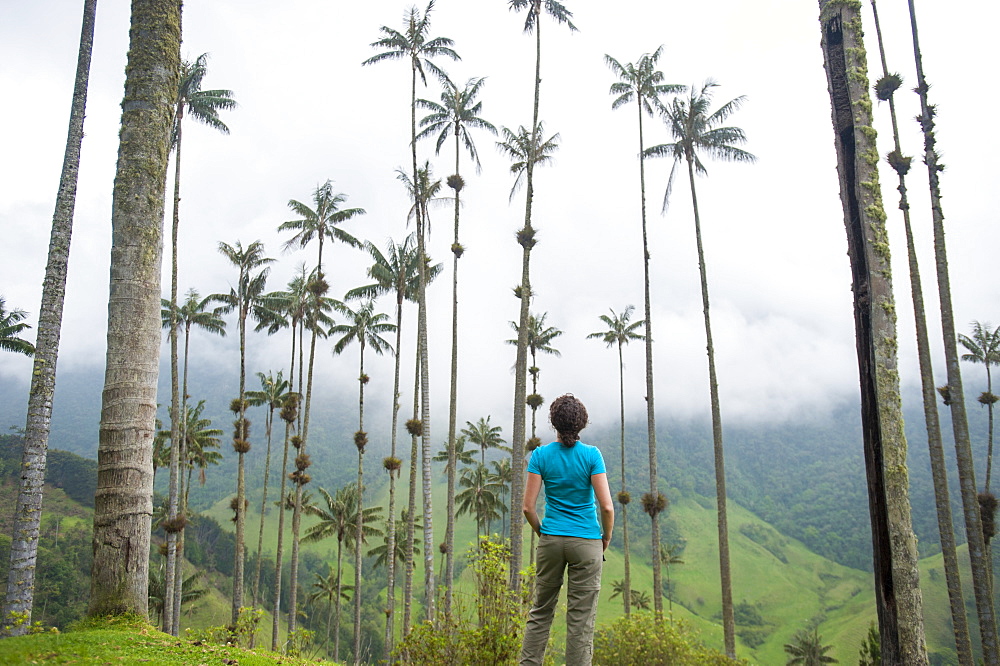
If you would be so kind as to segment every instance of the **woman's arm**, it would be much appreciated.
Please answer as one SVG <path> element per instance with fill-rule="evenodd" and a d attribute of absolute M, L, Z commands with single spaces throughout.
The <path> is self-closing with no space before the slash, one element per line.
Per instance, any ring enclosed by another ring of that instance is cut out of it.
<path fill-rule="evenodd" d="M 527 480 L 522 505 L 523 514 L 526 520 L 537 535 L 541 537 L 540 526 L 540 522 L 536 510 L 536 504 L 541 486 L 541 478 L 538 474 L 529 472 L 527 475 Z"/>
<path fill-rule="evenodd" d="M 599 473 L 591 476 L 592 485 L 594 489 L 596 499 L 600 509 L 603 547 L 605 550 L 609 547 L 614 524 L 615 512 L 606 473 Z"/>

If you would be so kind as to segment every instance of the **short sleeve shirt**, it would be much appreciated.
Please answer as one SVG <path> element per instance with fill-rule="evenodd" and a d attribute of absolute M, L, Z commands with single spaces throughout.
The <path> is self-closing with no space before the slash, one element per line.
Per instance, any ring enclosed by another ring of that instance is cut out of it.
<path fill-rule="evenodd" d="M 595 474 L 606 473 L 606 467 L 599 448 L 579 442 L 568 448 L 557 441 L 533 450 L 527 472 L 541 475 L 545 491 L 545 514 L 541 524 L 542 534 L 597 539 L 602 537 L 591 478 Z"/>

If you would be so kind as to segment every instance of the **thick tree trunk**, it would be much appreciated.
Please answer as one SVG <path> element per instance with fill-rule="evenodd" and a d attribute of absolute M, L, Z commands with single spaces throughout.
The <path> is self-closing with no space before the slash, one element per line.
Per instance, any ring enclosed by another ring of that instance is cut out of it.
<path fill-rule="evenodd" d="M 249 440 L 249 430 L 246 426 L 245 370 L 246 360 L 246 351 L 245 347 L 247 307 L 246 303 L 240 303 L 239 333 L 240 337 L 240 360 L 239 409 L 236 432 L 240 441 L 238 453 L 237 486 L 235 515 L 236 519 L 235 544 L 235 557 L 233 577 L 233 593 L 231 615 L 231 622 L 234 628 L 238 621 L 240 610 L 244 602 L 245 536 L 246 503 L 245 476 L 245 452 L 243 448 Z"/>
<path fill-rule="evenodd" d="M 687 159 L 694 214 L 696 239 L 706 335 L 706 345 L 709 369 L 709 380 L 717 499 L 718 531 L 722 609 L 725 651 L 729 658 L 735 658 L 735 629 L 732 596 L 731 567 L 728 534 L 728 522 L 721 412 L 710 316 L 710 306 L 707 275 L 692 161 Z"/>
<path fill-rule="evenodd" d="M 98 474 L 94 521 L 94 551 L 89 616 L 129 613 L 147 616 L 148 564 L 152 507 L 152 458 L 161 326 L 160 283 L 165 186 L 170 131 L 180 66 L 180 4 L 170 0 L 133 0 L 131 26 L 119 155 L 112 207 L 112 241 L 107 360 L 98 453 Z"/>
<path fill-rule="evenodd" d="M 65 153 L 53 217 L 36 340 L 21 468 L 20 486 L 15 510 L 5 602 L 0 616 L 6 631 L 13 635 L 23 635 L 30 628 L 42 499 L 61 327 L 68 259 L 71 239 L 96 12 L 96 0 L 85 0 L 81 36 Z M 12 620 L 15 613 L 21 620 L 15 624 Z"/>
<path fill-rule="evenodd" d="M 958 565 L 947 476 L 930 351 L 922 283 L 911 224 L 905 178 L 910 164 L 899 161 L 893 164 L 898 176 L 899 207 L 902 212 L 906 239 L 909 271 L 925 422 L 927 434 L 938 525 L 958 661 L 961 666 L 972 666 L 973 658 L 967 619 Z M 892 124 L 895 155 L 902 159 L 894 97 L 890 95 L 888 100 Z M 875 0 L 871 1 L 878 39 L 883 76 L 889 76 Z"/>
<path fill-rule="evenodd" d="M 421 432 L 422 485 L 423 501 L 423 534 L 425 586 L 424 592 L 425 618 L 431 621 L 435 620 L 435 585 L 433 529 L 432 490 L 432 460 L 430 422 L 430 406 L 428 344 L 427 336 L 425 234 L 427 218 L 426 206 L 421 206 L 424 220 L 418 222 L 419 290 L 418 295 L 418 353 L 420 360 Z"/>
<path fill-rule="evenodd" d="M 903 430 L 896 354 L 895 305 L 892 291 L 888 244 L 877 169 L 879 159 L 872 127 L 867 71 L 858 2 L 819 0 L 823 38 L 822 45 L 831 98 L 841 193 L 852 271 L 864 441 L 873 540 L 875 583 L 883 664 L 914 666 L 927 664 L 917 563 L 916 541 L 912 533 L 906 462 L 906 442 Z"/>

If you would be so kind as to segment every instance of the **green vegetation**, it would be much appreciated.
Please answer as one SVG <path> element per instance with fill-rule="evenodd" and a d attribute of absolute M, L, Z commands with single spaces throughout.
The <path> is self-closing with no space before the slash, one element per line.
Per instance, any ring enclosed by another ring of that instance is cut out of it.
<path fill-rule="evenodd" d="M 0 640 L 0 664 L 54 664 L 63 663 L 86 664 L 130 663 L 181 664 L 219 663 L 246 666 L 268 666 L 278 663 L 289 666 L 301 664 L 333 663 L 301 658 L 289 657 L 258 649 L 254 650 L 209 643 L 203 640 L 189 640 L 179 639 L 156 630 L 141 618 L 125 617 L 113 619 L 98 619 L 81 623 L 66 633 L 48 632 Z"/>

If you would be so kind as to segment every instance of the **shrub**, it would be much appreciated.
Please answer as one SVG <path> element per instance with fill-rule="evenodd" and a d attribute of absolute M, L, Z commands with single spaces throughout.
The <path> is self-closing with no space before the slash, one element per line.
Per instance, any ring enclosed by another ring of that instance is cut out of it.
<path fill-rule="evenodd" d="M 706 647 L 701 643 L 696 633 L 682 621 L 658 621 L 652 612 L 634 612 L 629 616 L 620 618 L 611 625 L 599 629 L 595 634 L 593 664 L 612 664 L 616 666 L 729 666 L 748 663 L 743 660 L 729 660 L 724 654 Z"/>
<path fill-rule="evenodd" d="M 515 663 L 519 653 L 526 617 L 526 603 L 533 580 L 533 572 L 522 572 L 522 589 L 514 592 L 508 588 L 507 564 L 510 556 L 509 546 L 481 536 L 479 548 L 469 553 L 475 573 L 477 586 L 475 620 L 460 610 L 449 616 L 440 615 L 436 623 L 426 622 L 414 627 L 394 652 L 408 664 L 442 666 L 489 666 Z"/>

